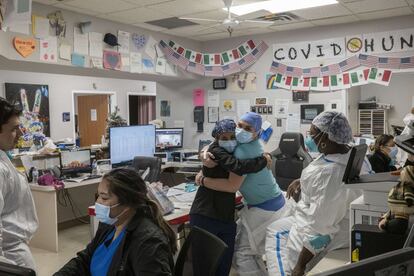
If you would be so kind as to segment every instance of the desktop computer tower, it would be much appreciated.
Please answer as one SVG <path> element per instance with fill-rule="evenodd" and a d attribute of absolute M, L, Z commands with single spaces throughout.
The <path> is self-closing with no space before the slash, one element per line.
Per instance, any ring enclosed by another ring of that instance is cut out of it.
<path fill-rule="evenodd" d="M 402 248 L 404 244 L 406 237 L 405 235 L 400 235 L 387 233 L 380 230 L 377 225 L 356 224 L 352 227 L 351 236 L 351 262 L 357 262 L 364 259 Z"/>

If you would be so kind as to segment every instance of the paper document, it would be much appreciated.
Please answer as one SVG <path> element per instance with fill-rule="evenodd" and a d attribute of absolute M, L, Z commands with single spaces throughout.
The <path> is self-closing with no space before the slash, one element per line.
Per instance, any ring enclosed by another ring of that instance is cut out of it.
<path fill-rule="evenodd" d="M 80 54 L 83 55 L 88 55 L 89 53 L 89 46 L 88 33 L 84 34 L 81 32 L 80 28 L 75 27 L 74 30 L 74 53 Z"/>
<path fill-rule="evenodd" d="M 32 22 L 32 30 L 35 37 L 35 38 L 40 39 L 44 39 L 48 37 L 49 35 L 49 19 L 48 19 L 44 17 L 36 16 L 34 14 Z"/>
<path fill-rule="evenodd" d="M 289 132 L 300 132 L 300 114 L 298 113 L 289 113 L 287 116 L 286 127 L 286 131 Z"/>
<path fill-rule="evenodd" d="M 47 37 L 45 38 L 40 40 L 40 60 L 44 62 L 51 62 L 56 63 L 57 61 L 57 37 Z"/>
<path fill-rule="evenodd" d="M 103 54 L 103 35 L 102 33 L 94 32 L 90 32 L 89 35 L 89 55 L 92 57 L 102 58 Z"/>
<path fill-rule="evenodd" d="M 220 96 L 218 91 L 214 90 L 209 90 L 208 93 L 208 107 L 219 107 L 220 103 Z"/>
<path fill-rule="evenodd" d="M 118 52 L 125 54 L 129 54 L 130 52 L 130 33 L 128 32 L 123 31 L 119 30 L 118 33 L 118 44 L 119 42 L 120 46 L 118 46 Z"/>
<path fill-rule="evenodd" d="M 142 58 L 141 53 L 135 52 L 131 52 L 130 55 L 130 72 L 133 73 L 142 73 Z"/>

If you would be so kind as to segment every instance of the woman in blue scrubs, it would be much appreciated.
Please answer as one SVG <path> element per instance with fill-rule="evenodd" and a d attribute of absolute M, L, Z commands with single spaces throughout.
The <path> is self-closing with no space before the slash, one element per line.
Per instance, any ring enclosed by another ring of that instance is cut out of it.
<path fill-rule="evenodd" d="M 94 238 L 84 250 L 80 252 L 54 275 L 60 276 L 73 275 L 90 275 L 94 276 L 113 275 L 120 275 L 131 276 L 135 275 L 160 276 L 168 276 L 173 274 L 173 255 L 176 251 L 176 238 L 174 232 L 163 218 L 157 205 L 147 197 L 147 189 L 145 183 L 137 172 L 131 169 L 120 168 L 113 170 L 104 176 L 98 188 L 98 198 L 95 205 L 96 218 L 101 222 Z"/>

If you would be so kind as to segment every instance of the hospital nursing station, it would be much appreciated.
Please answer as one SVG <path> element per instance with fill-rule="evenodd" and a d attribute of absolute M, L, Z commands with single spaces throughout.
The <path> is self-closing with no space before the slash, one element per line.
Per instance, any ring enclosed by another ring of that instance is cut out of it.
<path fill-rule="evenodd" d="M 414 0 L 408 0 L 104 0 L 0 0 L 0 275 L 192 275 L 196 276 L 231 275 L 414 275 Z"/>

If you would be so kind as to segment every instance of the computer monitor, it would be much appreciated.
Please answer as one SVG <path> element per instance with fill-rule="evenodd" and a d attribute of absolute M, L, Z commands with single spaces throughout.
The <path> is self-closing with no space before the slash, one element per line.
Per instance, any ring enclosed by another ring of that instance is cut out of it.
<path fill-rule="evenodd" d="M 164 128 L 162 129 L 156 129 L 156 146 L 157 150 L 182 148 L 183 146 L 183 128 Z"/>
<path fill-rule="evenodd" d="M 348 275 L 357 276 L 383 276 L 406 275 L 414 275 L 414 248 L 404 248 L 402 249 L 396 250 L 373 257 L 354 263 L 324 272 L 316 274 L 314 276 L 350 276 Z"/>
<path fill-rule="evenodd" d="M 353 147 L 351 150 L 348 162 L 345 171 L 343 178 L 343 182 L 348 184 L 349 183 L 355 183 L 355 181 L 359 178 L 361 170 L 367 150 L 368 146 L 365 144 L 361 144 Z"/>
<path fill-rule="evenodd" d="M 115 167 L 131 165 L 135 156 L 154 156 L 155 148 L 155 125 L 137 125 L 135 126 L 115 127 L 110 129 L 110 141 L 109 145 L 110 149 L 110 157 L 112 166 Z"/>
<path fill-rule="evenodd" d="M 88 148 L 84 150 L 72 151 L 62 151 L 60 155 L 60 161 L 61 171 L 63 175 L 75 175 L 79 173 L 89 173 L 92 171 L 91 158 L 91 152 Z"/>
<path fill-rule="evenodd" d="M 199 145 L 198 152 L 202 152 L 200 151 L 206 146 L 210 145 L 212 142 L 211 140 L 199 140 Z"/>
<path fill-rule="evenodd" d="M 22 267 L 15 265 L 2 262 L 0 262 L 0 276 L 36 276 L 36 274 L 34 270 L 28 268 Z"/>

